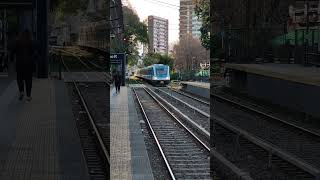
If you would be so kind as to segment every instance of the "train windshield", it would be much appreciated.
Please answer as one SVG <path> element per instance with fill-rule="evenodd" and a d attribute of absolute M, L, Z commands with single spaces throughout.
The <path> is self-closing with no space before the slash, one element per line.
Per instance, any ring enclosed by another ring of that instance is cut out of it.
<path fill-rule="evenodd" d="M 167 68 L 163 67 L 159 67 L 157 68 L 156 69 L 156 74 L 159 75 L 167 75 Z"/>

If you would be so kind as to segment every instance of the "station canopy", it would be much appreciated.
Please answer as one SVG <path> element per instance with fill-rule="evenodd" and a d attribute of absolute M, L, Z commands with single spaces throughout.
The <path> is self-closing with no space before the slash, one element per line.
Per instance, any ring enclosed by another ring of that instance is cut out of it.
<path fill-rule="evenodd" d="M 0 3 L 0 8 L 18 8 L 22 7 L 20 8 L 27 7 L 32 7 L 33 1 L 35 0 L 1 0 Z"/>

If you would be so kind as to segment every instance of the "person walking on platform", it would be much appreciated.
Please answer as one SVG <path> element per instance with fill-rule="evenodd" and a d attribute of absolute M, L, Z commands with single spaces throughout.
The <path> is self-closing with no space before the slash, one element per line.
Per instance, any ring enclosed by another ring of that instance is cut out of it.
<path fill-rule="evenodd" d="M 26 87 L 26 89 L 27 101 L 31 101 L 32 78 L 33 74 L 33 68 L 35 60 L 36 47 L 35 44 L 32 39 L 32 36 L 29 30 L 25 30 L 25 31 L 19 33 L 18 37 L 15 41 L 11 48 L 11 58 L 16 58 L 16 62 L 17 82 L 20 94 L 19 96 L 19 100 L 22 100 L 24 96 L 24 87 Z"/>
<path fill-rule="evenodd" d="M 121 79 L 120 73 L 118 72 L 117 72 L 114 77 L 115 87 L 116 89 L 116 93 L 120 93 Z"/>

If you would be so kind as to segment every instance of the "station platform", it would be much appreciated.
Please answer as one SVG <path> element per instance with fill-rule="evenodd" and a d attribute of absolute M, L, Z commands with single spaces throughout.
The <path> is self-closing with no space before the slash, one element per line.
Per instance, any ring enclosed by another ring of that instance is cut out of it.
<path fill-rule="evenodd" d="M 320 86 L 320 68 L 316 67 L 306 67 L 301 65 L 293 64 L 277 64 L 273 63 L 255 64 L 242 64 L 226 63 L 224 68 L 228 68 L 246 72 L 274 78 L 281 79 L 298 83 L 309 85 Z"/>
<path fill-rule="evenodd" d="M 185 84 L 189 85 L 203 88 L 208 89 L 210 89 L 210 83 L 202 82 L 196 82 L 186 81 L 182 81 L 181 84 Z"/>
<path fill-rule="evenodd" d="M 183 81 L 180 83 L 182 86 L 181 90 L 197 95 L 201 97 L 209 99 L 210 97 L 210 83 L 200 82 L 193 82 L 187 81 Z"/>
<path fill-rule="evenodd" d="M 224 68 L 231 70 L 229 73 L 227 83 L 230 87 L 237 91 L 259 99 L 261 99 L 273 104 L 313 116 L 320 117 L 320 113 L 318 107 L 320 100 L 320 67 L 307 67 L 296 64 L 282 64 L 274 63 L 252 64 L 245 64 L 227 63 Z"/>
<path fill-rule="evenodd" d="M 18 90 L 16 81 L 11 78 L 0 78 L 0 145 L 0 180 L 54 180 L 58 179 L 81 180 L 89 180 L 88 172 L 84 158 L 82 154 L 81 146 L 75 122 L 73 118 L 72 109 L 65 84 L 63 81 L 44 79 L 33 79 L 32 100 L 28 102 L 24 100 L 18 101 Z"/>
<path fill-rule="evenodd" d="M 111 115 L 110 124 L 110 136 L 111 140 L 110 145 L 110 152 L 111 158 L 110 162 L 111 166 L 110 168 L 111 174 L 110 178 L 113 180 L 144 180 L 146 179 L 150 180 L 154 179 L 153 176 L 151 167 L 145 144 L 143 135 L 141 129 L 131 89 L 128 87 L 122 86 L 119 94 L 116 94 L 114 86 L 110 91 L 110 111 Z"/>

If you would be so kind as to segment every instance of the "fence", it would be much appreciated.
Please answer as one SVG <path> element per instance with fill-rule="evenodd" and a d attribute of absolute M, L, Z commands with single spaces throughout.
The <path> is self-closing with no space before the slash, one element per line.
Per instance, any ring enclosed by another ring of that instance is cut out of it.
<path fill-rule="evenodd" d="M 318 29 L 310 28 L 309 30 L 305 29 L 301 29 L 287 32 L 285 27 L 283 28 L 225 28 L 223 33 L 216 35 L 214 43 L 218 44 L 222 50 L 220 54 L 215 54 L 214 56 L 229 62 L 247 63 L 259 61 L 266 62 L 273 62 L 278 61 L 284 63 L 292 63 L 308 65 L 320 65 L 319 55 L 320 57 L 320 48 L 319 44 L 320 40 L 320 30 Z"/>
<path fill-rule="evenodd" d="M 203 72 L 205 71 L 193 70 L 191 71 L 182 71 L 174 73 L 171 74 L 171 79 L 173 80 L 190 81 L 196 81 L 205 82 L 209 82 L 210 77 L 210 73 L 209 71 Z"/>

